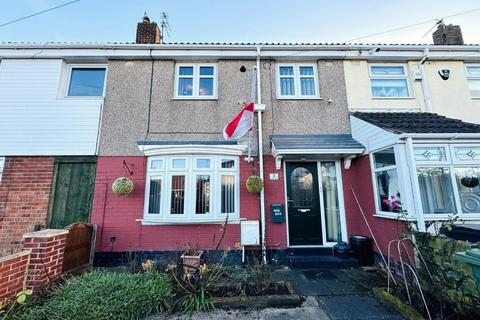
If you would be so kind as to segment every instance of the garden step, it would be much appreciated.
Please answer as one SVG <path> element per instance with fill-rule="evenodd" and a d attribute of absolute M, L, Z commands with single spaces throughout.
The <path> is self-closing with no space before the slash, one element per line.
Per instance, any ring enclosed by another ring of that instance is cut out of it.
<path fill-rule="evenodd" d="M 335 269 L 354 268 L 359 266 L 357 260 L 353 258 L 345 259 L 340 258 L 330 255 L 298 255 L 294 256 L 288 256 L 289 263 L 291 268 L 303 269 L 305 268 L 328 269 Z"/>

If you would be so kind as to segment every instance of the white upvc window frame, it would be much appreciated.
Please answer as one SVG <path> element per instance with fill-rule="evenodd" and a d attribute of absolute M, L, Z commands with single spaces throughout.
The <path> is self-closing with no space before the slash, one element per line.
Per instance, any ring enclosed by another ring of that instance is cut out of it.
<path fill-rule="evenodd" d="M 379 201 L 378 186 L 376 177 L 376 173 L 385 171 L 396 170 L 398 187 L 401 195 L 400 200 L 405 196 L 402 189 L 403 184 L 400 180 L 402 179 L 399 174 L 398 165 L 399 167 L 396 151 L 395 145 L 391 145 L 374 151 L 369 154 L 369 157 L 372 175 L 372 181 L 374 190 L 374 194 L 375 210 L 377 216 L 384 216 L 390 218 L 398 218 L 399 214 L 398 212 L 390 211 L 381 211 L 381 204 Z M 392 148 L 394 152 L 395 165 L 388 166 L 379 168 L 375 168 L 375 161 L 374 157 L 375 153 L 385 150 L 389 149 Z M 402 208 L 404 208 L 405 203 L 402 203 Z"/>
<path fill-rule="evenodd" d="M 479 81 L 480 83 L 480 75 L 472 75 L 469 71 L 469 67 L 475 67 L 480 68 L 480 64 L 466 64 L 465 67 L 465 71 L 467 82 L 468 86 L 469 85 L 468 83 L 470 80 L 475 81 Z M 474 96 L 471 94 L 470 87 L 468 87 L 469 94 L 472 99 L 480 99 L 480 95 L 478 96 Z"/>
<path fill-rule="evenodd" d="M 426 221 L 438 220 L 443 220 L 450 219 L 454 216 L 458 216 L 461 220 L 476 219 L 480 219 L 480 212 L 476 213 L 463 213 L 461 205 L 461 201 L 458 187 L 455 175 L 455 168 L 470 168 L 474 167 L 476 168 L 480 167 L 480 160 L 456 160 L 455 153 L 456 148 L 469 147 L 480 147 L 480 144 L 458 144 L 436 143 L 432 144 L 418 143 L 414 143 L 413 148 L 419 148 L 444 147 L 446 152 L 446 160 L 442 161 L 415 161 L 415 168 L 412 169 L 415 171 L 415 176 L 418 180 L 417 172 L 417 168 L 448 168 L 450 173 L 450 177 L 456 210 L 456 213 L 451 212 L 447 213 L 437 213 L 429 214 L 423 212 L 423 207 L 418 209 L 422 212 L 418 213 L 423 215 Z M 420 190 L 415 191 L 420 195 Z"/>
<path fill-rule="evenodd" d="M 277 63 L 276 68 L 277 99 L 300 99 L 304 100 L 315 99 L 321 99 L 320 92 L 319 84 L 318 67 L 316 63 Z M 301 84 L 300 79 L 304 77 L 309 78 L 314 77 L 314 83 L 315 95 L 301 95 Z M 281 78 L 291 78 L 294 77 L 294 95 L 283 95 L 281 91 Z M 313 75 L 306 75 L 304 76 L 300 75 L 300 67 L 313 67 Z M 280 75 L 280 67 L 293 67 L 293 75 Z"/>
<path fill-rule="evenodd" d="M 218 67 L 217 63 L 175 63 L 175 74 L 174 95 L 174 99 L 187 100 L 216 100 L 218 97 Z M 178 91 L 180 78 L 192 78 L 192 95 L 179 95 Z M 200 78 L 213 78 L 213 95 L 200 95 Z M 180 75 L 179 72 L 181 67 L 193 67 L 193 75 Z M 200 67 L 213 67 L 213 75 L 200 75 Z"/>
<path fill-rule="evenodd" d="M 405 99 L 413 99 L 413 94 L 410 82 L 408 65 L 404 63 L 398 64 L 400 63 L 368 63 L 369 82 L 370 94 L 372 99 L 400 99 L 398 100 Z M 371 80 L 406 80 L 407 86 L 408 95 L 403 97 L 394 97 L 374 96 L 372 90 L 372 84 Z M 404 75 L 376 75 L 372 74 L 372 67 L 403 67 Z"/>
<path fill-rule="evenodd" d="M 191 154 L 189 155 L 181 155 L 149 156 L 147 162 L 147 168 L 145 194 L 144 215 L 144 219 L 155 224 L 184 224 L 207 223 L 220 223 L 224 222 L 228 214 L 229 221 L 240 218 L 239 156 Z M 171 214 L 171 178 L 176 175 L 185 175 L 184 214 Z M 200 214 L 196 213 L 196 180 L 199 175 L 206 175 L 210 176 L 210 189 L 209 212 Z M 222 175 L 233 175 L 235 180 L 234 199 L 234 212 L 226 213 L 221 213 L 221 179 Z M 151 177 L 162 176 L 160 207 L 160 213 L 149 213 L 150 182 Z M 171 167 L 174 159 L 186 159 L 187 164 L 186 168 L 180 169 Z M 210 159 L 210 168 L 196 168 L 196 163 L 197 159 Z M 221 168 L 221 159 L 234 160 L 234 168 Z M 163 160 L 163 167 L 156 169 L 151 169 L 151 163 L 156 160 Z"/>
<path fill-rule="evenodd" d="M 5 164 L 5 157 L 0 157 L 0 184 L 1 186 L 3 172 Z"/>
<path fill-rule="evenodd" d="M 66 64 L 66 71 L 65 83 L 63 87 L 62 97 L 65 99 L 80 100 L 86 100 L 84 99 L 93 100 L 99 100 L 104 98 L 105 96 L 106 87 L 108 74 L 108 64 L 101 64 L 84 63 L 80 64 Z M 104 79 L 102 95 L 100 96 L 69 96 L 69 91 L 71 78 L 73 69 L 105 69 L 105 75 Z"/>

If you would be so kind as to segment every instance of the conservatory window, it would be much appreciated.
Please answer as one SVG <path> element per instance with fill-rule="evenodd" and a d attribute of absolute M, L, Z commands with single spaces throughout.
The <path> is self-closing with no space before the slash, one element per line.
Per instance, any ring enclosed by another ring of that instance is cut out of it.
<path fill-rule="evenodd" d="M 388 98 L 405 98 L 410 96 L 409 89 L 408 78 L 405 65 L 372 65 L 369 67 L 372 98 L 373 97 Z"/>
<path fill-rule="evenodd" d="M 238 167 L 238 157 L 228 156 L 189 155 L 187 156 L 173 156 L 149 157 L 148 164 L 146 190 L 145 217 L 153 219 L 179 223 L 191 221 L 223 221 L 228 213 L 229 217 L 238 217 L 239 190 L 238 185 L 239 176 Z"/>
<path fill-rule="evenodd" d="M 394 152 L 394 147 L 389 148 L 373 153 L 374 179 L 374 184 L 375 184 L 377 211 L 386 213 L 397 212 L 400 210 L 400 195 L 397 170 Z"/>
<path fill-rule="evenodd" d="M 417 174 L 423 210 L 423 214 L 455 214 L 457 213 L 451 177 L 451 169 L 444 167 L 421 167 L 417 169 Z"/>
<path fill-rule="evenodd" d="M 455 175 L 455 179 L 457 186 L 461 208 L 462 213 L 469 214 L 476 213 L 480 213 L 480 189 L 479 185 L 480 171 L 480 167 L 471 167 L 469 168 L 455 168 L 454 171 Z"/>

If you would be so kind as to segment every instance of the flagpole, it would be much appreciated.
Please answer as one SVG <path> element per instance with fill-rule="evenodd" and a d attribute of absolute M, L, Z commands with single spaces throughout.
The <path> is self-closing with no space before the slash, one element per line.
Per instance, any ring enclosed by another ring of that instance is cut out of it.
<path fill-rule="evenodd" d="M 262 259 L 264 264 L 268 263 L 267 262 L 266 255 L 266 230 L 265 207 L 265 199 L 264 188 L 261 189 L 260 196 L 260 208 L 261 228 L 262 250 Z M 264 174 L 263 151 L 263 139 L 262 116 L 262 110 L 257 110 L 258 127 L 258 131 L 259 171 L 259 175 L 262 180 L 264 180 Z M 257 80 L 257 102 L 260 106 L 262 104 L 261 97 L 261 87 L 260 58 L 260 45 L 257 48 L 256 74 Z"/>

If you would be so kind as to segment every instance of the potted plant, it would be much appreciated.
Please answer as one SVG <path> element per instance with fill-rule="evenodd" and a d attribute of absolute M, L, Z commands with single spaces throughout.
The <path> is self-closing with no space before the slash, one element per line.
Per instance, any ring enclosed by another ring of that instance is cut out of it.
<path fill-rule="evenodd" d="M 203 254 L 203 251 L 197 249 L 192 246 L 188 245 L 185 248 L 184 252 L 181 256 L 181 257 L 183 264 L 185 273 L 188 273 L 196 271 L 200 266 L 202 254 Z"/>
<path fill-rule="evenodd" d="M 113 182 L 112 187 L 112 191 L 116 194 L 121 196 L 126 195 L 132 192 L 134 187 L 133 181 L 128 178 L 124 177 L 119 177 Z"/>
<path fill-rule="evenodd" d="M 261 177 L 257 176 L 251 176 L 247 179 L 246 183 L 246 187 L 249 192 L 254 193 L 260 193 L 263 188 L 263 181 Z"/>

